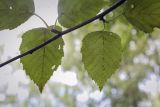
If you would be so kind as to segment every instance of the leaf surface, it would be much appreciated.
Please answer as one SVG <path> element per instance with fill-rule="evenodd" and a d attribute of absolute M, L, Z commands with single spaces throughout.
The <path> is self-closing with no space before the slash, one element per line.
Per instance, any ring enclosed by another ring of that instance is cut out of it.
<path fill-rule="evenodd" d="M 121 59 L 122 50 L 121 47 L 121 40 L 119 36 L 113 33 L 105 31 L 97 31 L 95 32 L 89 33 L 83 40 L 82 48 L 81 50 L 82 54 L 82 58 L 85 68 L 88 72 L 88 73 L 91 77 L 98 85 L 101 91 L 107 79 L 118 69 Z"/>
<path fill-rule="evenodd" d="M 33 14 L 35 10 L 34 4 L 33 0 L 0 0 L 0 30 L 9 29 L 10 29 L 10 30 L 15 28 L 23 23 L 29 19 Z"/>
<path fill-rule="evenodd" d="M 158 0 L 128 0 L 126 4 L 126 6 L 124 10 L 125 10 L 125 16 L 128 20 L 130 22 L 137 28 L 139 28 L 139 29 L 144 31 L 145 32 L 150 33 L 148 32 L 152 32 L 154 27 L 160 27 L 160 1 Z"/>
<path fill-rule="evenodd" d="M 40 49 L 29 55 L 22 58 L 21 57 L 21 62 L 23 65 L 24 70 L 25 70 L 27 75 L 37 84 L 41 92 L 42 92 L 44 86 L 49 79 L 53 73 L 53 71 L 57 69 L 57 68 L 61 63 L 61 59 L 63 56 L 63 47 L 64 43 L 62 38 L 61 38 L 57 40 Z M 45 28 L 37 28 L 26 32 L 26 33 L 23 34 L 22 41 L 20 48 L 21 53 L 23 53 L 41 44 L 47 40 L 56 35 L 52 33 L 47 29 Z"/>
<path fill-rule="evenodd" d="M 107 5 L 107 3 L 103 0 L 59 0 L 58 7 L 58 20 L 62 26 L 66 27 L 67 28 L 73 27 L 74 26 L 94 16 L 101 10 L 103 6 Z"/>

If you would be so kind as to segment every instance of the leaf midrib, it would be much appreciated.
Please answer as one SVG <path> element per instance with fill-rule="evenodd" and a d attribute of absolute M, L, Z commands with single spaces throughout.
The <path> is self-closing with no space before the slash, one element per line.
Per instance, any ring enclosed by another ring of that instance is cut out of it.
<path fill-rule="evenodd" d="M 43 55 L 42 62 L 42 69 L 41 72 L 42 70 L 41 78 L 43 78 L 43 74 L 45 69 L 44 64 L 45 66 L 45 51 L 46 53 L 45 48 L 47 47 L 44 47 L 42 53 L 43 51 L 42 55 L 43 53 L 42 57 Z M 46 40 L 46 31 L 44 31 L 43 40 L 44 43 Z"/>

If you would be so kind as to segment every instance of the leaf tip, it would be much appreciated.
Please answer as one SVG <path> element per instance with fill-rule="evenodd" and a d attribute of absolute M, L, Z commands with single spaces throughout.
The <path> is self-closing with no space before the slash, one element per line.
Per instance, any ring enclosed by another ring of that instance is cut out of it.
<path fill-rule="evenodd" d="M 42 94 L 43 88 L 44 87 L 39 87 L 40 94 L 41 92 Z"/>
<path fill-rule="evenodd" d="M 40 93 L 42 93 L 44 89 L 45 86 L 39 85 L 36 84 L 38 88 Z"/>
<path fill-rule="evenodd" d="M 103 91 L 103 86 L 98 86 L 101 93 L 102 89 Z"/>

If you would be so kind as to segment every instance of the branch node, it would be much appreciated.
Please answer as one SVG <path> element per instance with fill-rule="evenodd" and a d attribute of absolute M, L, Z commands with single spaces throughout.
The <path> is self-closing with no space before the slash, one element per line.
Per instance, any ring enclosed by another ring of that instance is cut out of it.
<path fill-rule="evenodd" d="M 98 19 L 104 23 L 108 22 L 104 19 L 104 16 L 103 16 Z"/>
<path fill-rule="evenodd" d="M 33 54 L 33 51 L 31 51 L 30 54 Z"/>
<path fill-rule="evenodd" d="M 51 33 L 52 32 L 56 34 L 60 34 L 61 32 L 55 29 L 51 29 Z"/>

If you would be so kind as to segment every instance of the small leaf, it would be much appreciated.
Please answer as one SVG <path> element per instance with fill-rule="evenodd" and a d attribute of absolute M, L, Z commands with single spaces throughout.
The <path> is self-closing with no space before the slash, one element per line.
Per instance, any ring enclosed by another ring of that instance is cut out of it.
<path fill-rule="evenodd" d="M 58 7 L 58 20 L 61 25 L 67 28 L 73 27 L 74 26 L 94 16 L 101 10 L 103 6 L 108 5 L 106 4 L 108 3 L 103 0 L 59 0 Z"/>
<path fill-rule="evenodd" d="M 42 92 L 44 86 L 49 79 L 53 73 L 53 71 L 57 69 L 57 68 L 61 63 L 61 59 L 63 56 L 63 47 L 64 43 L 62 38 L 61 38 L 57 40 L 40 49 L 29 55 L 22 58 L 21 57 L 21 62 L 23 65 L 24 70 L 25 70 L 27 75 L 29 75 L 32 80 L 37 84 L 41 92 Z M 23 53 L 41 44 L 47 40 L 51 38 L 55 35 L 45 28 L 35 28 L 37 29 L 33 29 L 23 34 L 22 41 L 20 48 L 21 53 Z"/>
<path fill-rule="evenodd" d="M 160 1 L 158 0 L 128 0 L 126 6 L 124 10 L 125 10 L 125 16 L 128 20 L 130 22 L 136 27 L 143 31 L 148 33 L 153 31 L 153 28 L 156 27 L 160 27 Z"/>
<path fill-rule="evenodd" d="M 1 0 L 0 3 L 0 30 L 9 29 L 10 29 L 10 30 L 15 28 L 29 19 L 33 14 L 35 10 L 34 4 L 33 0 Z"/>
<path fill-rule="evenodd" d="M 101 91 L 106 81 L 115 71 L 119 66 L 121 59 L 122 50 L 121 47 L 121 41 L 119 36 L 113 33 L 105 31 L 97 31 L 95 32 L 90 33 L 83 39 L 82 50 L 81 48 L 82 55 L 82 59 L 85 67 L 91 77 L 98 85 Z"/>

